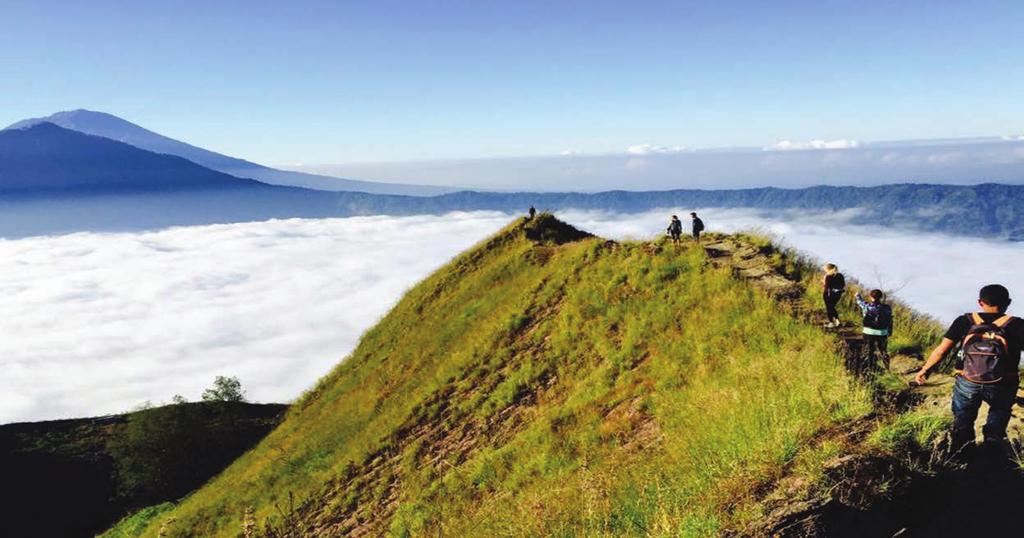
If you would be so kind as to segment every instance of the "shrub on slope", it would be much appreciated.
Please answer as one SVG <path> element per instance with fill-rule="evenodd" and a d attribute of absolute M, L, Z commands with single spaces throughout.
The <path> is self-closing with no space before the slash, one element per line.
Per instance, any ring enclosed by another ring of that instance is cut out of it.
<path fill-rule="evenodd" d="M 155 537 L 161 525 L 169 536 L 238 536 L 244 524 L 268 535 L 488 535 L 711 535 L 757 513 L 756 492 L 779 476 L 813 444 L 816 433 L 870 412 L 870 396 L 842 371 L 833 338 L 779 310 L 772 301 L 723 269 L 712 268 L 700 247 L 611 242 L 579 233 L 543 214 L 535 222 L 519 221 L 458 258 L 412 289 L 381 322 L 365 334 L 354 353 L 293 406 L 284 422 L 259 445 L 144 531 Z"/>

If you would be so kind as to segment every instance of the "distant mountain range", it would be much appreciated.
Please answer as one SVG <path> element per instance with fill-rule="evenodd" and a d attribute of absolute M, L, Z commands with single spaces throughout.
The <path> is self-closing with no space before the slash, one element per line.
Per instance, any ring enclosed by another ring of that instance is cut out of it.
<path fill-rule="evenodd" d="M 969 185 L 898 184 L 873 187 L 813 187 L 798 189 L 761 188 L 728 190 L 611 191 L 595 193 L 508 193 L 461 191 L 434 196 L 407 196 L 352 192 L 329 192 L 263 183 L 215 171 L 182 157 L 149 151 L 104 137 L 89 135 L 45 122 L 0 131 L 0 238 L 91 230 L 138 230 L 169 226 L 238 222 L 297 217 L 313 218 L 384 214 L 389 215 L 442 214 L 454 211 L 487 210 L 519 212 L 533 204 L 540 209 L 588 209 L 626 213 L 662 208 L 742 207 L 768 210 L 829 211 L 857 209 L 854 222 L 911 229 L 1024 241 L 1024 186 L 991 184 Z"/>
<path fill-rule="evenodd" d="M 207 168 L 179 156 L 155 153 L 99 136 L 94 136 L 63 128 L 51 123 L 43 122 L 27 127 L 0 131 L 0 192 L 13 193 L 34 193 L 70 190 L 98 192 L 241 188 L 262 188 L 265 184 L 249 179 L 242 179 Z"/>
<path fill-rule="evenodd" d="M 208 168 L 237 177 L 255 179 L 266 183 L 331 191 L 351 191 L 384 194 L 394 194 L 419 196 L 434 195 L 457 190 L 453 188 L 362 181 L 291 171 L 279 170 L 204 149 L 161 135 L 118 117 L 107 113 L 79 109 L 59 112 L 47 117 L 22 120 L 9 126 L 9 130 L 23 129 L 44 123 L 49 123 L 71 130 L 107 138 L 160 154 L 176 155 Z"/>

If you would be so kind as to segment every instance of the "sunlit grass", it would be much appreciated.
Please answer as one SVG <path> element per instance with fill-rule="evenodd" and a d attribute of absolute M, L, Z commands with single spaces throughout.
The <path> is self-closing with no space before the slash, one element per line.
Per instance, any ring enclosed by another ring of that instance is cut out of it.
<path fill-rule="evenodd" d="M 245 511 L 251 507 L 256 521 L 272 521 L 291 491 L 300 499 L 321 499 L 325 515 L 372 509 L 388 497 L 391 480 L 397 485 L 397 509 L 372 516 L 391 518 L 381 528 L 396 536 L 432 534 L 451 536 L 710 536 L 758 514 L 755 490 L 796 466 L 811 477 L 833 448 L 814 445 L 816 432 L 871 412 L 870 391 L 844 373 L 833 338 L 781 311 L 770 298 L 708 263 L 703 250 L 690 245 L 655 248 L 645 243 L 608 244 L 597 238 L 541 247 L 523 237 L 516 225 L 457 259 L 411 290 L 384 320 L 365 334 L 354 353 L 295 404 L 280 427 L 222 474 L 151 524 L 144 534 L 155 537 L 161 520 L 173 515 L 170 536 L 238 536 Z M 436 430 L 455 440 L 464 428 L 480 432 L 463 447 L 437 454 Z M 360 473 L 383 454 L 394 459 L 382 478 Z M 325 495 L 322 488 L 335 479 L 346 485 L 343 492 Z M 794 263 L 781 254 L 778 263 Z"/>

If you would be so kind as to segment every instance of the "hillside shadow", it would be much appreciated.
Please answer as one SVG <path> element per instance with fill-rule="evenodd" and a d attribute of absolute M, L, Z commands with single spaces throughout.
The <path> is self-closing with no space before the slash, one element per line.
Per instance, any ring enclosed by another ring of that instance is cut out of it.
<path fill-rule="evenodd" d="M 1020 507 L 1020 499 L 1024 498 L 1024 475 L 1011 459 L 1012 451 L 1008 442 L 1000 446 L 979 446 L 967 459 L 966 465 L 952 466 L 934 475 L 918 475 L 905 488 L 896 483 L 890 501 L 877 504 L 865 511 L 846 506 L 835 505 L 823 517 L 823 535 L 830 537 L 894 536 L 905 537 L 1020 536 L 1020 524 L 1016 515 Z"/>

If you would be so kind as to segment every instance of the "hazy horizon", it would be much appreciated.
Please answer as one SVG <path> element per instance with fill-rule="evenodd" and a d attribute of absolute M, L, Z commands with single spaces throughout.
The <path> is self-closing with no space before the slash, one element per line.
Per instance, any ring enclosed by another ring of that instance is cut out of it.
<path fill-rule="evenodd" d="M 370 181 L 452 186 L 470 189 L 549 192 L 564 191 L 707 189 L 727 189 L 769 187 L 798 188 L 821 185 L 842 186 L 872 186 L 901 183 L 972 184 L 985 183 L 1024 184 L 1024 135 L 980 138 L 865 142 L 853 140 L 784 141 L 759 148 L 711 148 L 699 150 L 642 145 L 619 153 L 597 154 L 576 153 L 561 155 L 365 163 L 306 165 L 275 165 L 283 169 Z"/>

